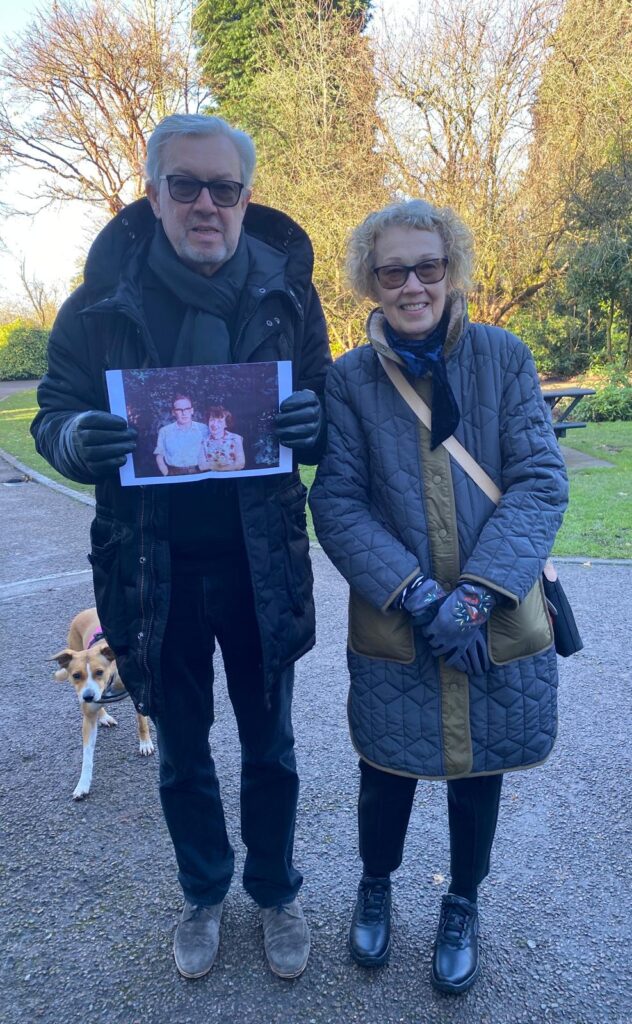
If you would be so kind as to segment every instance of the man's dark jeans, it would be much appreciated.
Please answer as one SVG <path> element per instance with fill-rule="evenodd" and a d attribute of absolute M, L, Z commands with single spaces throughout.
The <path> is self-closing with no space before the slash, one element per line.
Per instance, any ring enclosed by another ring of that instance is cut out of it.
<path fill-rule="evenodd" d="M 160 794 L 164 814 L 173 842 L 179 869 L 178 877 L 187 900 L 197 904 L 218 904 L 229 889 L 234 867 L 234 855 L 227 835 L 217 776 L 209 745 L 209 731 L 213 721 L 213 655 L 217 639 L 223 656 L 230 699 L 235 713 L 241 745 L 241 835 L 247 850 L 243 880 L 246 890 L 262 908 L 293 900 L 302 884 L 302 875 L 291 865 L 299 783 L 295 763 L 291 711 L 293 667 L 284 671 L 269 696 L 270 708 L 265 703 L 260 642 L 248 568 L 244 561 L 218 568 L 212 576 L 180 574 L 175 563 L 169 616 L 164 639 L 162 661 L 162 700 L 155 720 L 160 758 Z"/>

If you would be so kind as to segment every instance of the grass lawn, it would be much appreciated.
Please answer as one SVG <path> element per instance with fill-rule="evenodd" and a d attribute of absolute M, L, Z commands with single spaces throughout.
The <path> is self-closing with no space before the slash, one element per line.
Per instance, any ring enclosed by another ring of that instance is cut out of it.
<path fill-rule="evenodd" d="M 597 468 L 570 470 L 570 503 L 553 552 L 562 556 L 578 556 L 632 559 L 632 422 L 614 422 L 610 423 L 591 423 L 585 429 L 569 431 L 562 441 L 563 445 L 612 463 L 612 468 Z"/>
<path fill-rule="evenodd" d="M 76 483 L 60 475 L 36 452 L 34 442 L 28 428 L 37 411 L 36 393 L 34 389 L 11 395 L 0 402 L 0 448 L 17 458 L 27 466 L 72 489 L 94 495 L 93 486 Z"/>
<path fill-rule="evenodd" d="M 569 431 L 562 444 L 613 463 L 613 467 L 572 470 L 570 474 L 571 492 L 570 504 L 553 552 L 560 556 L 632 558 L 632 422 L 590 424 L 581 431 Z M 0 402 L 0 447 L 30 467 L 79 491 L 93 493 L 92 487 L 71 482 L 60 476 L 36 452 L 28 427 L 36 412 L 35 390 L 12 395 Z M 315 467 L 301 467 L 302 480 L 309 487 L 313 479 Z M 311 517 L 308 512 L 309 535 L 314 539 Z"/>

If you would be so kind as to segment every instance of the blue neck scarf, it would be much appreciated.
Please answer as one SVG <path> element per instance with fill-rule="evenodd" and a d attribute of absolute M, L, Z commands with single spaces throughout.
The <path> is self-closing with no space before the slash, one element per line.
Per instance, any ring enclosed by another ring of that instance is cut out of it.
<path fill-rule="evenodd" d="M 402 360 L 410 375 L 415 378 L 430 374 L 432 378 L 432 402 L 431 451 L 453 434 L 460 420 L 460 412 L 448 380 L 443 352 L 449 319 L 449 313 L 446 309 L 438 325 L 423 339 L 406 339 L 399 336 L 385 318 L 384 323 L 384 333 L 390 347 Z"/>

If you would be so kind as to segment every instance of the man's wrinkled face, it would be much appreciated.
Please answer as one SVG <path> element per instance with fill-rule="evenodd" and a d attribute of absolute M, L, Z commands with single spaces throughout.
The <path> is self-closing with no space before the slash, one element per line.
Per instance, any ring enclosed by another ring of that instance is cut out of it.
<path fill-rule="evenodd" d="M 180 259 L 193 270 L 205 276 L 211 276 L 236 252 L 245 211 L 251 194 L 250 189 L 244 188 L 235 207 L 219 207 L 215 205 L 207 188 L 203 189 L 193 203 L 180 203 L 170 197 L 167 181 L 163 179 L 156 183 L 148 183 L 147 192 L 155 216 L 161 220 L 167 237 Z M 239 155 L 232 141 L 225 136 L 172 136 L 163 150 L 161 175 L 178 174 L 204 181 L 217 180 L 242 181 Z"/>

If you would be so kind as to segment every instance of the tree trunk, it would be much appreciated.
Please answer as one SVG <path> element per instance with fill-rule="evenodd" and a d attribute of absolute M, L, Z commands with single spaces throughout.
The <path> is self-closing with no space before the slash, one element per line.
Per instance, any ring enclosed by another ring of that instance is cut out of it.
<path fill-rule="evenodd" d="M 612 330 L 614 315 L 614 298 L 611 298 L 609 302 L 608 313 L 606 328 L 607 328 L 606 335 L 606 355 L 608 363 L 612 362 Z"/>

